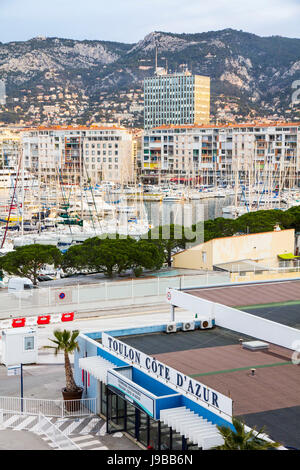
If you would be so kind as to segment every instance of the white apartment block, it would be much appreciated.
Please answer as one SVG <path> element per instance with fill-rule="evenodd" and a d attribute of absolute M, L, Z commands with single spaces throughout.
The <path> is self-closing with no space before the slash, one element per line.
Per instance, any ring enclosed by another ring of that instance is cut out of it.
<path fill-rule="evenodd" d="M 235 124 L 223 126 L 208 125 L 204 126 L 195 125 L 191 126 L 162 126 L 144 131 L 142 150 L 141 172 L 145 182 L 157 182 L 164 179 L 177 178 L 189 180 L 194 179 L 206 184 L 211 184 L 221 180 L 230 183 L 234 181 L 234 174 L 244 175 L 251 173 L 256 174 L 268 172 L 273 180 L 290 181 L 294 184 L 300 171 L 300 123 L 273 123 L 261 124 Z"/>
<path fill-rule="evenodd" d="M 18 165 L 20 154 L 20 137 L 18 132 L 7 128 L 2 128 L 0 131 L 0 168 L 3 169 L 9 168 L 12 169 L 16 169 Z"/>
<path fill-rule="evenodd" d="M 72 182 L 78 182 L 82 177 L 84 182 L 95 184 L 105 181 L 120 183 L 127 183 L 133 180 L 133 164 L 134 142 L 131 132 L 122 127 L 108 126 L 95 126 L 91 127 L 64 127 L 42 128 L 32 129 L 22 132 L 22 140 L 25 168 L 33 171 L 48 179 L 59 176 Z"/>

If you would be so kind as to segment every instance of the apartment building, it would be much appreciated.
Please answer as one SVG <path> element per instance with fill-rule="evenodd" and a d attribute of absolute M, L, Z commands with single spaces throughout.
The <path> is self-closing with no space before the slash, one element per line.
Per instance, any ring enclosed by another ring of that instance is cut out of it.
<path fill-rule="evenodd" d="M 7 128 L 0 129 L 0 169 L 11 168 L 17 168 L 20 152 L 20 139 L 19 132 L 12 130 Z"/>
<path fill-rule="evenodd" d="M 159 69 L 154 77 L 144 79 L 144 128 L 147 129 L 163 125 L 208 124 L 210 112 L 210 78 L 198 75 L 193 75 L 188 71 L 178 74 L 169 74 L 163 69 Z"/>
<path fill-rule="evenodd" d="M 219 181 L 230 183 L 234 182 L 236 175 L 244 181 L 251 172 L 252 177 L 267 175 L 274 181 L 283 181 L 293 187 L 300 170 L 300 123 L 280 123 L 267 123 L 235 124 L 223 126 L 205 125 L 162 126 L 145 131 L 143 137 L 141 171 L 145 182 L 157 182 L 164 179 L 177 178 L 183 180 L 193 179 L 206 184 L 213 184 Z"/>
<path fill-rule="evenodd" d="M 124 128 L 113 126 L 94 126 L 90 127 L 58 127 L 30 129 L 22 133 L 22 143 L 24 154 L 25 167 L 39 174 L 48 180 L 60 176 L 65 180 L 78 183 L 81 179 L 85 182 L 96 184 L 102 181 L 107 181 L 121 183 L 126 183 L 133 180 L 133 172 L 135 148 L 135 143 L 132 133 Z"/>

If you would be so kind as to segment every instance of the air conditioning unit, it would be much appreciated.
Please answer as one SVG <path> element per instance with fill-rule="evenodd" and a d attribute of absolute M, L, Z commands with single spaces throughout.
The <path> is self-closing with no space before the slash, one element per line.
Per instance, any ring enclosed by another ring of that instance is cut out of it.
<path fill-rule="evenodd" d="M 195 322 L 193 321 L 189 321 L 191 322 L 184 322 L 182 328 L 183 331 L 188 331 L 195 330 Z"/>
<path fill-rule="evenodd" d="M 176 322 L 171 322 L 167 324 L 166 329 L 166 333 L 172 333 L 177 331 L 177 329 Z"/>
<path fill-rule="evenodd" d="M 201 320 L 200 324 L 199 329 L 208 329 L 213 327 L 213 323 L 212 319 L 205 319 Z"/>

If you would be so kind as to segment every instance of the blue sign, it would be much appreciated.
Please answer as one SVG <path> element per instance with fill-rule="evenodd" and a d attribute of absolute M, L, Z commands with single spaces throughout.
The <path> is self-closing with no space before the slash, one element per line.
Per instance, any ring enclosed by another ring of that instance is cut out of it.
<path fill-rule="evenodd" d="M 109 389 L 110 389 L 123 398 L 132 403 L 138 408 L 146 413 L 152 417 L 154 417 L 155 407 L 155 399 L 148 394 L 144 392 L 142 388 L 136 385 L 125 377 L 120 374 L 113 372 L 109 370 L 107 373 L 107 385 Z"/>

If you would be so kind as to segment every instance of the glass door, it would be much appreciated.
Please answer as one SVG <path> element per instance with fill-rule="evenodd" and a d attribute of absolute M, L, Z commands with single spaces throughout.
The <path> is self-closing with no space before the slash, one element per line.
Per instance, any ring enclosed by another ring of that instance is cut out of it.
<path fill-rule="evenodd" d="M 138 424 L 139 422 L 138 429 L 138 439 L 143 445 L 147 447 L 149 438 L 149 416 L 144 412 L 140 410 L 136 410 L 138 411 Z"/>
<path fill-rule="evenodd" d="M 125 430 L 125 417 L 126 405 L 124 400 L 120 397 L 112 392 L 108 391 L 108 432 L 111 433 Z"/>
<path fill-rule="evenodd" d="M 126 424 L 126 429 L 127 433 L 131 435 L 132 437 L 136 438 L 136 408 L 128 402 L 125 404 L 127 405 Z"/>

